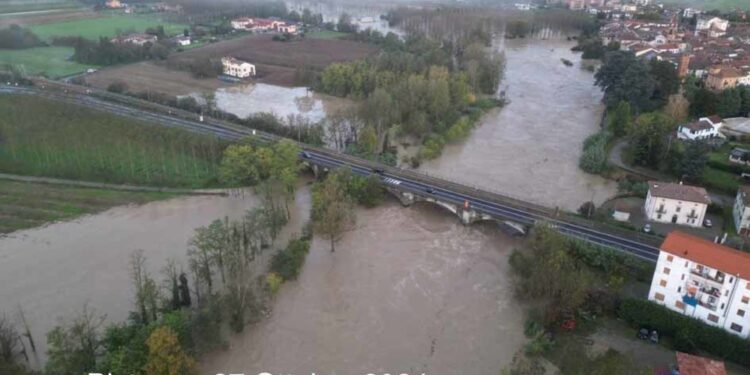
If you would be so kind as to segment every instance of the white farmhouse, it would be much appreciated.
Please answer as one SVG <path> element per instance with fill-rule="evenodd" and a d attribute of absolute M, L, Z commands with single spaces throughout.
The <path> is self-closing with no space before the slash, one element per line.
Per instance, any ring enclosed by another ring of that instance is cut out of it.
<path fill-rule="evenodd" d="M 719 131 L 723 124 L 722 119 L 717 116 L 712 116 L 708 117 L 701 117 L 698 121 L 681 125 L 678 127 L 677 134 L 679 139 L 696 140 L 703 140 L 723 136 Z"/>
<path fill-rule="evenodd" d="M 649 181 L 649 189 L 644 207 L 645 214 L 648 220 L 665 223 L 671 223 L 696 227 L 701 227 L 704 220 L 706 211 L 708 206 L 711 202 L 707 192 L 704 188 L 673 183 Z"/>
<path fill-rule="evenodd" d="M 744 236 L 750 236 L 750 187 L 746 186 L 741 186 L 738 190 L 733 210 L 733 217 L 737 234 Z"/>
<path fill-rule="evenodd" d="M 231 21 L 231 25 L 233 29 L 238 30 L 245 30 L 251 28 L 253 24 L 253 20 L 251 18 L 245 17 L 240 17 L 242 18 L 238 18 Z"/>
<path fill-rule="evenodd" d="M 251 64 L 247 62 L 236 59 L 232 57 L 222 57 L 222 63 L 223 73 L 227 75 L 239 78 L 247 78 L 256 75 L 256 70 L 255 65 Z"/>
<path fill-rule="evenodd" d="M 745 338 L 750 335 L 750 253 L 743 252 L 697 237 L 675 230 L 667 236 L 660 248 L 660 252 L 649 293 L 648 299 L 677 312 Z"/>

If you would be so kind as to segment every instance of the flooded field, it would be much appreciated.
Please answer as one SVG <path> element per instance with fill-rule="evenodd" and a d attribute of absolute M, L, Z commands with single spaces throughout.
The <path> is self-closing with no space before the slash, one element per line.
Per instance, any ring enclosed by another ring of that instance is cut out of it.
<path fill-rule="evenodd" d="M 425 163 L 419 168 L 423 171 L 548 206 L 576 210 L 583 202 L 591 200 L 598 204 L 617 192 L 615 183 L 598 176 L 586 174 L 578 168 L 578 160 L 584 138 L 597 131 L 604 108 L 600 103 L 602 94 L 594 84 L 593 73 L 580 68 L 580 55 L 569 51 L 574 44 L 558 37 L 554 40 L 530 39 L 506 40 L 503 45 L 507 61 L 506 74 L 500 90 L 506 90 L 511 103 L 486 115 L 465 142 L 447 146 L 439 158 Z M 569 68 L 561 62 L 561 57 L 572 61 L 575 65 Z"/>
<path fill-rule="evenodd" d="M 249 84 L 240 86 L 220 89 L 215 92 L 216 103 L 219 109 L 236 115 L 243 118 L 255 113 L 264 112 L 270 112 L 283 120 L 291 116 L 301 116 L 312 122 L 318 122 L 344 108 L 350 103 L 347 99 L 332 97 L 327 95 L 314 93 L 303 87 L 290 88 L 265 84 Z"/>
<path fill-rule="evenodd" d="M 462 226 L 456 218 L 433 206 L 417 205 L 408 209 L 389 201 L 378 208 L 358 211 L 357 228 L 344 236 L 332 254 L 326 241 L 316 238 L 299 279 L 284 285 L 274 304 L 272 316 L 231 340 L 228 349 L 208 356 L 202 361 L 199 374 L 232 373 L 256 374 L 265 371 L 275 374 L 324 374 L 409 373 L 482 375 L 498 373 L 523 343 L 523 311 L 512 295 L 507 257 L 517 243 L 490 227 Z"/>
<path fill-rule="evenodd" d="M 129 257 L 134 250 L 143 249 L 151 271 L 159 283 L 162 278 L 159 271 L 170 257 L 177 260 L 180 265 L 186 267 L 185 256 L 189 239 L 193 236 L 195 228 L 209 224 L 216 219 L 241 217 L 248 210 L 259 203 L 251 193 L 227 197 L 213 196 L 196 196 L 179 198 L 136 206 L 119 207 L 74 221 L 57 223 L 41 228 L 16 232 L 5 238 L 0 238 L 0 311 L 15 317 L 19 306 L 23 308 L 42 361 L 46 346 L 46 335 L 62 318 L 71 319 L 81 312 L 85 304 L 112 322 L 124 321 L 132 307 L 133 295 L 128 268 Z M 309 210 L 309 191 L 305 189 L 298 192 L 291 221 L 277 243 L 284 243 L 292 232 L 299 233 Z"/>

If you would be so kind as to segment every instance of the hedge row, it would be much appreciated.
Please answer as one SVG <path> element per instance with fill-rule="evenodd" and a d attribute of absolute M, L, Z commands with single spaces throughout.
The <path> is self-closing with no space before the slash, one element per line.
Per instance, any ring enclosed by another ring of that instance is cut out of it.
<path fill-rule="evenodd" d="M 714 160 L 709 160 L 707 163 L 708 166 L 716 169 L 735 174 L 740 175 L 744 173 L 750 172 L 750 168 L 737 164 L 731 164 L 727 161 L 728 162 L 721 162 Z"/>
<path fill-rule="evenodd" d="M 698 320 L 685 316 L 649 301 L 637 299 L 625 299 L 620 304 L 618 310 L 618 316 L 636 327 L 644 326 L 658 331 L 661 336 L 673 337 L 674 343 L 674 348 L 680 351 L 693 353 L 700 351 L 746 366 L 750 366 L 750 341 L 728 332 L 720 328 L 709 326 Z"/>

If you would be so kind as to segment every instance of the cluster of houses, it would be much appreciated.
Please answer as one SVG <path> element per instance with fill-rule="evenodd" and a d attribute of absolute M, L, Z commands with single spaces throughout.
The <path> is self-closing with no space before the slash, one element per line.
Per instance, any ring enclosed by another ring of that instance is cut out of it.
<path fill-rule="evenodd" d="M 715 91 L 719 91 L 741 85 L 750 85 L 750 26 L 741 24 L 733 25 L 727 20 L 719 17 L 704 15 L 696 9 L 668 9 L 638 4 L 631 4 L 635 9 L 628 7 L 626 12 L 622 4 L 614 5 L 608 1 L 604 7 L 597 5 L 601 2 L 588 0 L 587 10 L 593 13 L 604 13 L 610 21 L 601 27 L 600 34 L 606 44 L 613 41 L 620 42 L 620 49 L 632 51 L 636 56 L 648 59 L 655 59 L 672 62 L 677 67 L 681 77 L 691 74 L 704 80 L 707 87 Z M 638 19 L 634 15 L 645 11 L 661 15 L 660 20 Z M 695 26 L 687 26 L 691 17 L 696 17 Z"/>
<path fill-rule="evenodd" d="M 150 43 L 153 44 L 157 42 L 159 38 L 155 35 L 146 33 L 133 33 L 129 34 L 123 34 L 113 38 L 109 41 L 116 44 L 130 44 L 139 46 L 143 46 Z M 192 39 L 188 36 L 180 35 L 170 39 L 171 42 L 178 46 L 187 46 L 192 44 Z"/>
<path fill-rule="evenodd" d="M 298 34 L 298 27 L 296 24 L 274 18 L 267 19 L 263 18 L 257 18 L 241 17 L 243 18 L 238 18 L 231 21 L 231 25 L 233 29 L 238 30 L 260 32 L 268 32 L 273 31 L 286 34 Z"/>

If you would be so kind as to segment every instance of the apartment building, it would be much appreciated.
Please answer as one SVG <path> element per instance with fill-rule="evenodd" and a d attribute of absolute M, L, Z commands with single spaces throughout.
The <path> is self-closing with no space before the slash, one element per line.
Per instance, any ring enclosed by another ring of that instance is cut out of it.
<path fill-rule="evenodd" d="M 644 207 L 644 211 L 647 219 L 651 221 L 684 225 L 696 227 L 701 227 L 703 223 L 708 206 L 711 202 L 707 192 L 704 188 L 673 183 L 649 181 L 649 189 Z"/>
<path fill-rule="evenodd" d="M 652 301 L 679 313 L 698 319 L 707 324 L 718 327 L 744 338 L 750 336 L 750 253 L 741 252 L 683 232 L 675 231 L 667 236 L 661 247 L 648 298 Z"/>

